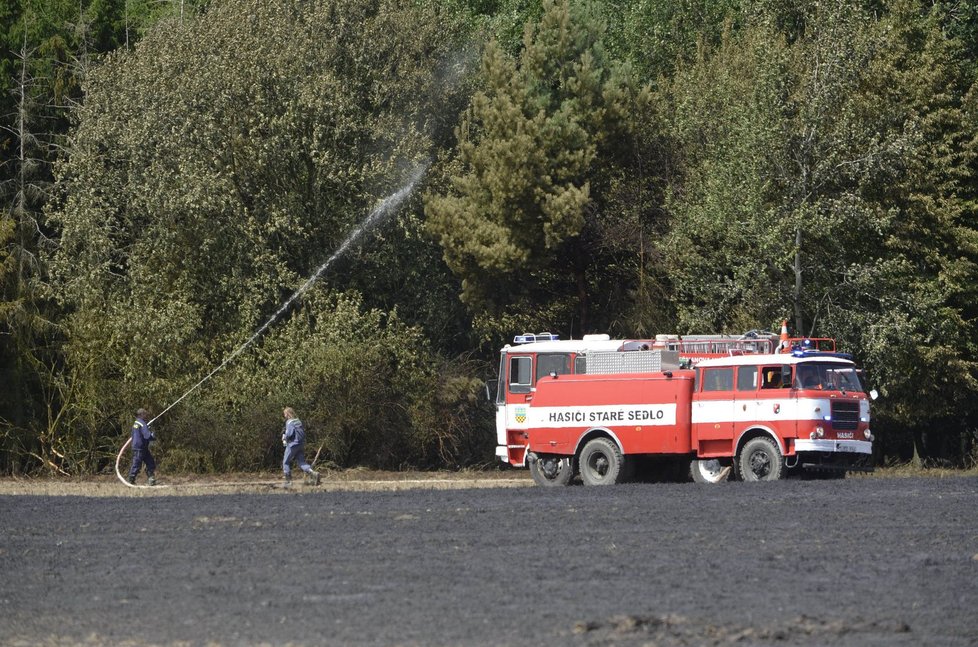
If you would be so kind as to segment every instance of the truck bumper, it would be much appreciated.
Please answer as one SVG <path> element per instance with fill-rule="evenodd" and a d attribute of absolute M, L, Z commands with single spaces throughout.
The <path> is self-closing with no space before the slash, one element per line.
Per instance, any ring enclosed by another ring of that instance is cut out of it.
<path fill-rule="evenodd" d="M 820 439 L 815 440 L 805 439 L 798 439 L 794 441 L 795 452 L 818 452 L 841 453 L 872 454 L 872 443 L 869 441 Z"/>
<path fill-rule="evenodd" d="M 800 440 L 795 440 L 795 448 L 798 464 L 802 468 L 807 469 L 841 471 L 873 471 L 872 458 L 872 443 L 867 441 L 843 440 Z"/>

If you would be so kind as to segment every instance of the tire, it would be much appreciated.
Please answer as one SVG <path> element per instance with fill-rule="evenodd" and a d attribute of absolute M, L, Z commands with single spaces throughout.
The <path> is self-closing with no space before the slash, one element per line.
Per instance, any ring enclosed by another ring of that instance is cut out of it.
<path fill-rule="evenodd" d="M 543 456 L 529 463 L 530 474 L 536 484 L 545 487 L 557 487 L 569 485 L 574 475 L 573 457 L 553 455 L 549 456 Z"/>
<path fill-rule="evenodd" d="M 694 459 L 690 461 L 689 472 L 691 477 L 694 482 L 704 484 L 713 484 L 722 482 L 728 480 L 731 469 L 730 465 L 725 465 L 718 459 Z"/>
<path fill-rule="evenodd" d="M 740 478 L 744 481 L 752 482 L 763 481 L 774 481 L 782 478 L 784 471 L 784 467 L 781 454 L 776 444 L 770 439 L 766 437 L 758 437 L 747 442 L 739 454 L 738 463 Z"/>
<path fill-rule="evenodd" d="M 581 453 L 579 461 L 579 469 L 584 485 L 609 485 L 618 483 L 623 481 L 626 474 L 624 457 L 615 443 L 606 438 L 597 438 L 588 442 Z"/>

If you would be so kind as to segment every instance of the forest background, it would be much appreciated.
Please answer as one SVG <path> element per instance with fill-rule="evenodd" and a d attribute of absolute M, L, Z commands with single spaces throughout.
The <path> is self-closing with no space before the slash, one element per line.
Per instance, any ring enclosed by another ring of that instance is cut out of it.
<path fill-rule="evenodd" d="M 163 411 L 240 348 L 339 247 L 386 195 L 410 187 L 408 199 L 358 239 L 252 344 L 156 423 L 168 471 L 269 469 L 280 459 L 281 407 L 295 407 L 326 459 L 339 466 L 450 468 L 495 465 L 493 417 L 482 387 L 494 374 L 498 349 L 519 333 L 547 330 L 567 337 L 602 331 L 618 337 L 777 330 L 785 317 L 796 334 L 833 337 L 865 367 L 868 384 L 882 395 L 874 404 L 878 460 L 975 466 L 978 448 L 978 2 L 961 1 L 601 0 L 11 0 L 0 8 L 2 219 L 0 233 L 0 473 L 95 474 L 109 467 L 139 405 Z"/>

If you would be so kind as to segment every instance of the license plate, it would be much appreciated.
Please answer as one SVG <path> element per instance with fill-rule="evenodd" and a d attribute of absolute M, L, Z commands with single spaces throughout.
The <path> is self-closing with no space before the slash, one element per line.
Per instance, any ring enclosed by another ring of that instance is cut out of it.
<path fill-rule="evenodd" d="M 836 452 L 855 452 L 856 448 L 850 445 L 842 443 L 836 443 Z"/>

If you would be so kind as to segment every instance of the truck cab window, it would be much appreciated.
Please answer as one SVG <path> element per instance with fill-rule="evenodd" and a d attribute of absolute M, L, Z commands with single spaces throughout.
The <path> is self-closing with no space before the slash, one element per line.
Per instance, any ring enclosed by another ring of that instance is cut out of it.
<path fill-rule="evenodd" d="M 559 375 L 567 374 L 571 372 L 571 362 L 570 355 L 565 353 L 557 354 L 541 354 L 537 356 L 537 362 L 536 377 L 538 380 L 542 377 L 555 373 Z"/>
<path fill-rule="evenodd" d="M 757 367 L 753 366 L 741 366 L 738 368 L 737 379 L 737 391 L 754 391 L 757 387 Z"/>
<path fill-rule="evenodd" d="M 770 366 L 762 368 L 762 378 L 761 389 L 777 389 L 785 386 L 782 382 L 782 372 L 780 366 Z"/>
<path fill-rule="evenodd" d="M 508 376 L 509 389 L 511 393 L 529 393 L 532 385 L 532 358 L 525 356 L 511 357 Z"/>
<path fill-rule="evenodd" d="M 495 383 L 496 389 L 495 404 L 505 404 L 506 387 L 505 372 L 507 364 L 505 353 L 501 355 L 498 373 L 498 379 L 494 381 Z"/>
<path fill-rule="evenodd" d="M 704 369 L 702 374 L 703 388 L 703 392 L 720 391 L 729 391 L 733 389 L 733 379 L 734 369 L 732 368 L 715 368 Z"/>

